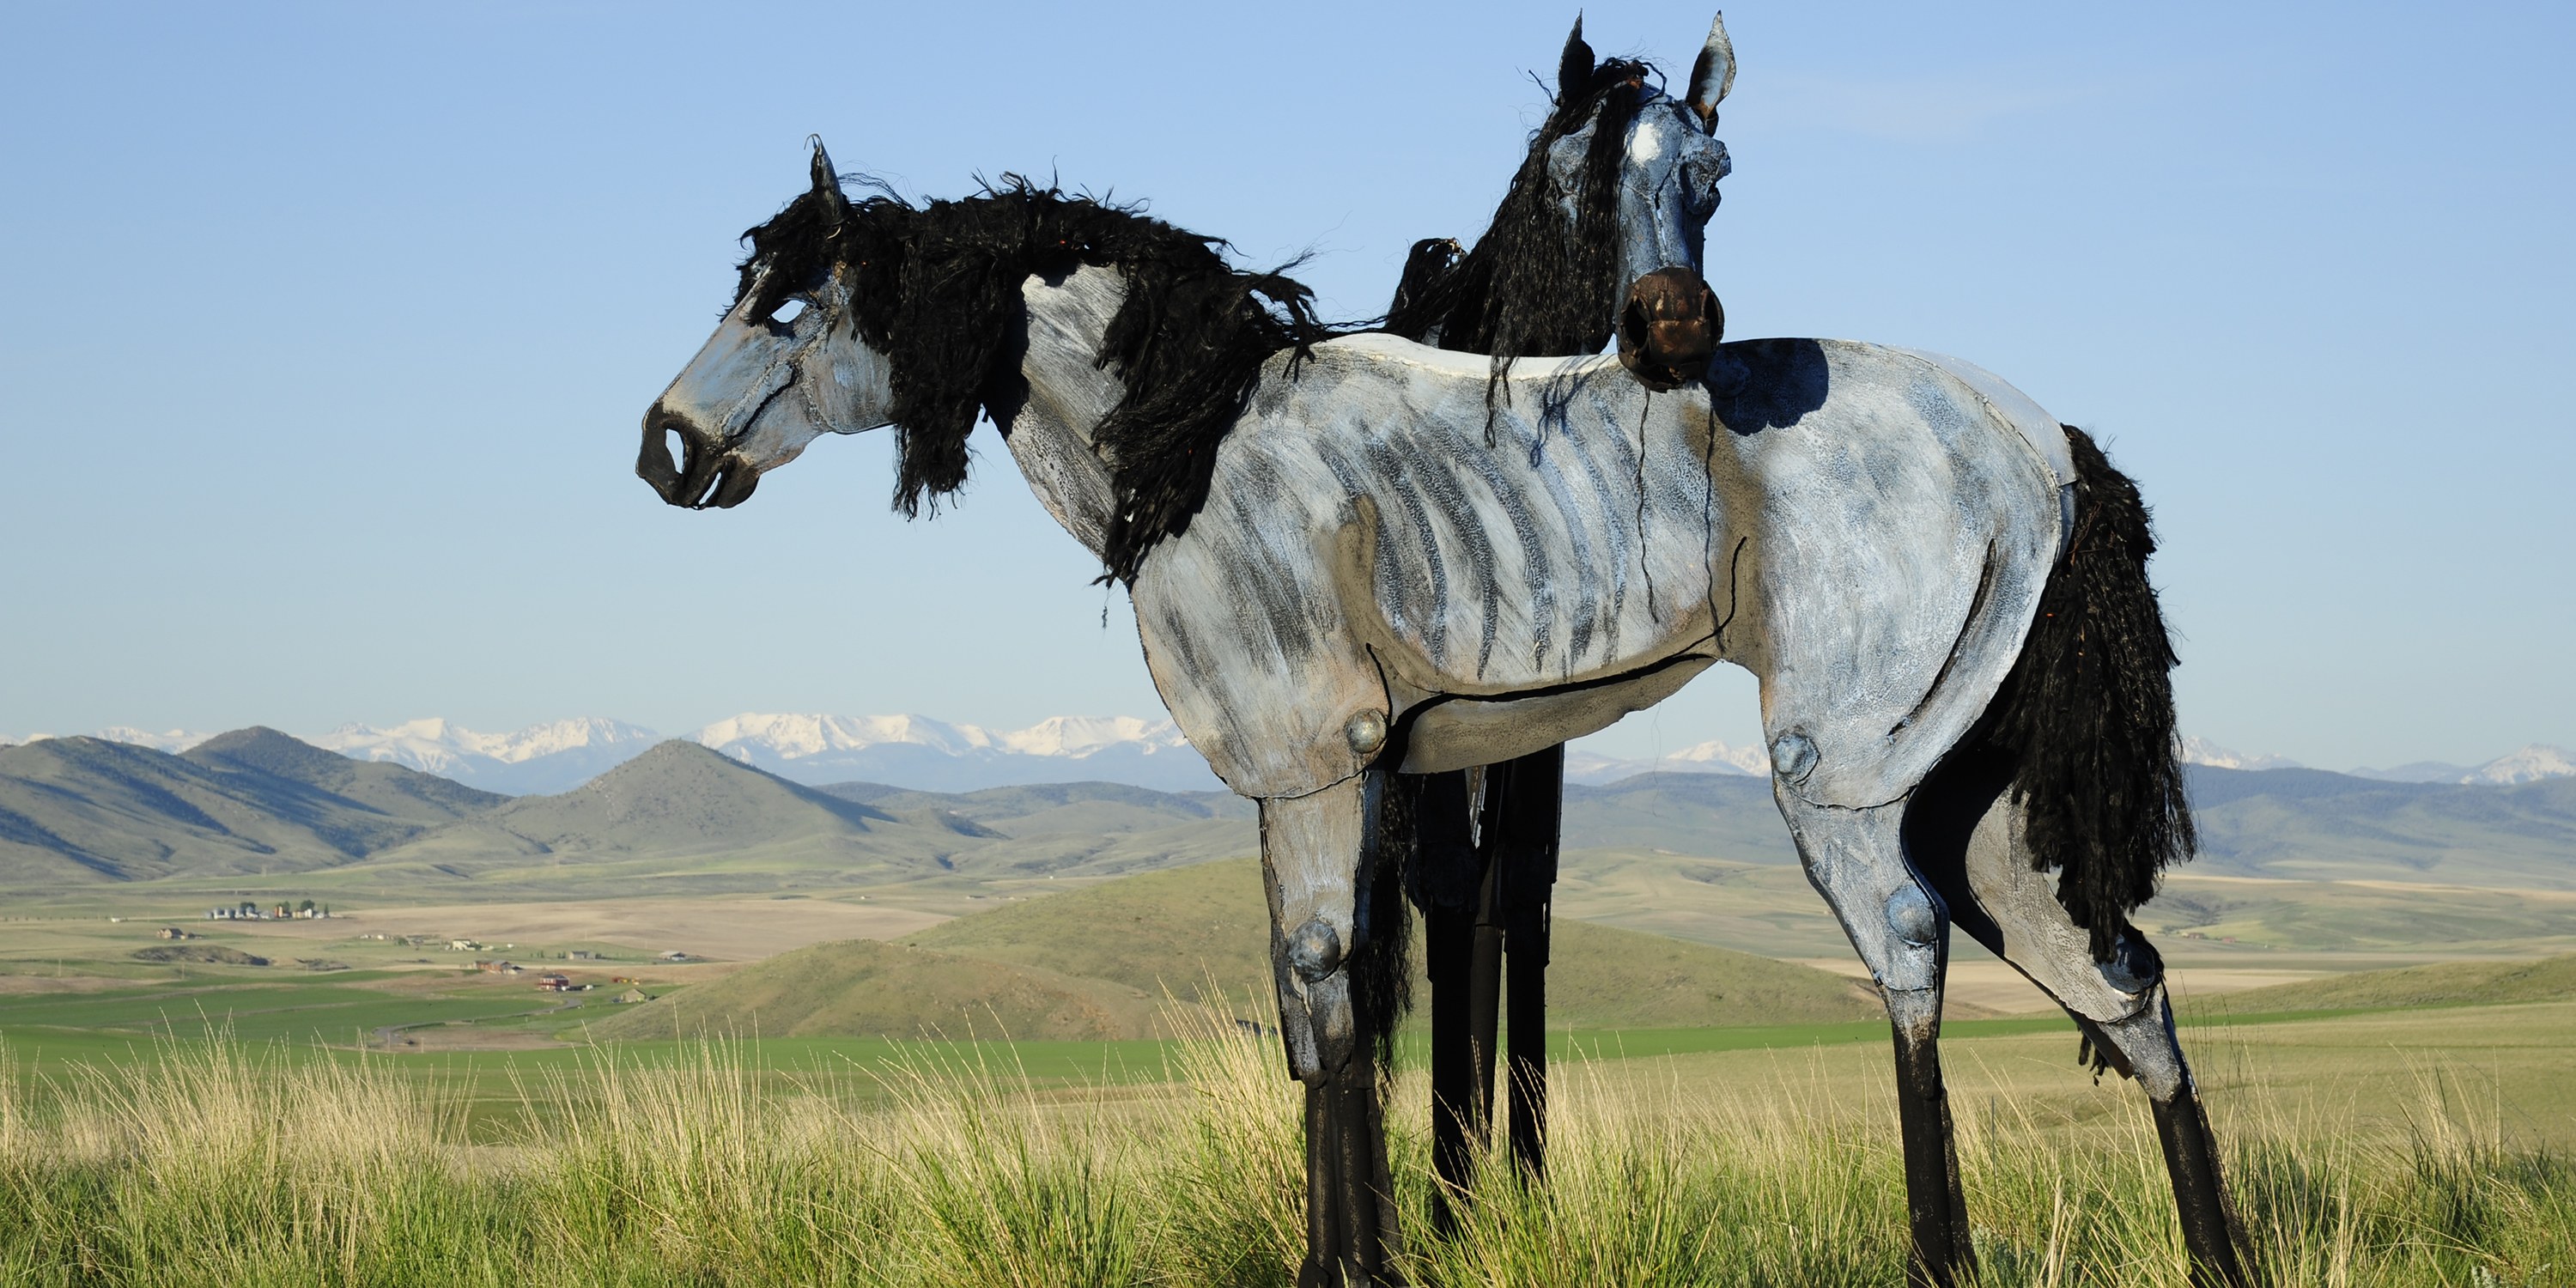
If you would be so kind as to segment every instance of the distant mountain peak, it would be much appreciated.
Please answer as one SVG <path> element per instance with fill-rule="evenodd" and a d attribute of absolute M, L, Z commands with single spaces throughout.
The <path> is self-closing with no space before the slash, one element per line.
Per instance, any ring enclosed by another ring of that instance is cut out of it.
<path fill-rule="evenodd" d="M 174 754 L 186 751 L 215 736 L 207 733 L 175 729 L 157 732 L 126 726 L 114 726 L 98 731 L 94 736 L 104 740 L 149 747 Z"/>
<path fill-rule="evenodd" d="M 181 754 L 186 758 L 201 763 L 218 760 L 268 772 L 297 778 L 345 761 L 333 753 L 266 726 L 253 726 L 208 737 Z"/>
<path fill-rule="evenodd" d="M 707 725 L 691 738 L 736 760 L 809 785 L 865 780 L 920 790 L 948 791 L 1073 780 L 1104 780 L 1168 791 L 1217 789 L 1222 786 L 1170 720 L 1122 716 L 1055 716 L 1024 729 L 1000 731 L 913 714 L 852 716 L 805 713 L 746 713 Z"/>
<path fill-rule="evenodd" d="M 1606 784 L 1648 773 L 1748 775 L 1765 776 L 1770 772 L 1768 753 L 1760 746 L 1739 747 L 1720 740 L 1710 740 L 1651 758 L 1623 759 L 1591 751 L 1578 744 L 1568 748 L 1566 763 L 1567 781 L 1592 785 Z"/>
<path fill-rule="evenodd" d="M 2246 770 L 2263 770 L 2305 768 L 2300 762 L 2268 753 L 2242 753 L 2196 737 L 2186 737 L 2181 740 L 2180 758 L 2184 763 L 2220 768 Z"/>
<path fill-rule="evenodd" d="M 2463 782 L 2503 785 L 2514 785 L 2554 778 L 2576 776 L 2576 760 L 2567 749 L 2552 745 L 2531 744 L 2479 767 L 2463 778 Z"/>
<path fill-rule="evenodd" d="M 481 733 L 440 717 L 429 717 L 387 726 L 348 724 L 308 740 L 315 745 L 361 761 L 393 763 L 487 789 L 516 794 L 559 792 L 573 788 L 657 742 L 661 736 L 640 726 L 601 717 L 576 717 L 537 724 L 506 733 Z"/>
<path fill-rule="evenodd" d="M 944 722 L 913 714 L 858 716 L 798 713 L 743 713 L 708 725 L 688 737 L 695 742 L 748 759 L 740 750 L 758 746 L 784 759 L 799 759 L 833 751 L 847 751 L 888 744 L 922 746 L 953 755 L 994 747 L 994 739 L 981 728 Z"/>

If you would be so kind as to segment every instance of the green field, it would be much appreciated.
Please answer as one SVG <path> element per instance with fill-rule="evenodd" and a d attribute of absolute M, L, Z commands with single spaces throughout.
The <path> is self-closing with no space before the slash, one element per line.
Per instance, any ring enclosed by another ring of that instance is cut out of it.
<path fill-rule="evenodd" d="M 595 1036 L 618 1038 L 746 1029 L 800 1036 L 914 1036 L 923 1034 L 1102 1039 L 1155 1036 L 1168 997 L 1194 997 L 1211 979 L 1229 985 L 1267 980 L 1269 929 L 1257 861 L 1239 858 L 1141 874 L 947 921 L 893 943 L 832 942 L 781 954 L 721 979 L 600 1022 Z M 1862 1020 L 1880 1014 L 1879 1004 L 1853 982 L 1815 969 L 1667 937 L 1561 918 L 1556 924 L 1548 988 L 1551 1023 L 1572 1029 L 1653 1029 Z"/>

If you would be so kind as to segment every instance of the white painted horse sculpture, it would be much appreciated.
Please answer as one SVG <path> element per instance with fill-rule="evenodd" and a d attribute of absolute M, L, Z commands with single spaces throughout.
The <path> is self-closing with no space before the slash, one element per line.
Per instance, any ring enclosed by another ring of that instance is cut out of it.
<path fill-rule="evenodd" d="M 1936 1054 L 1941 978 L 1952 916 L 2063 1001 L 2115 1067 L 2139 1077 L 2156 1108 L 2195 1265 L 2211 1280 L 2241 1281 L 2215 1154 L 2177 1044 L 2153 952 L 2135 935 L 2076 925 L 2026 841 L 2032 804 L 1957 754 L 1978 744 L 2093 496 L 2126 486 L 2083 442 L 1994 376 L 1950 359 L 1844 341 L 1772 340 L 1723 345 L 1696 380 L 1655 395 L 1608 357 L 1520 361 L 1489 405 L 1487 361 L 1362 334 L 1271 357 L 1214 453 L 1203 506 L 1149 549 L 1129 587 L 1146 659 L 1175 720 L 1232 789 L 1259 802 L 1284 1041 L 1308 1096 L 1309 1284 L 1390 1282 L 1394 1224 L 1369 1046 L 1390 1018 L 1369 1008 L 1362 962 L 1383 950 L 1389 882 L 1367 864 L 1387 776 L 1502 761 L 1605 726 L 1723 659 L 1759 676 L 1777 800 L 1808 868 L 1878 983 L 1895 1029 L 1917 1273 L 1945 1283 L 1973 1262 Z M 809 263 L 750 262 L 737 306 L 648 414 L 640 472 L 673 505 L 731 504 L 824 432 L 853 433 L 891 423 L 904 374 L 872 332 L 871 269 L 826 251 Z M 1099 361 L 1143 268 L 1074 245 L 1020 282 L 1021 306 L 988 347 L 1013 354 L 1025 394 L 992 409 L 1030 486 L 1074 538 L 1103 553 L 1123 502 L 1096 432 L 1137 394 Z M 814 188 L 780 219 L 858 220 L 818 152 Z M 775 279 L 791 282 L 804 312 L 779 322 Z"/>

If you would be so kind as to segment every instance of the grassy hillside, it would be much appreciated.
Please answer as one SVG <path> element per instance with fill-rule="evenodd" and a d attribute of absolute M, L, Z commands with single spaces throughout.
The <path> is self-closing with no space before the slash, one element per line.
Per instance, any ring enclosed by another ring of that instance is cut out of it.
<path fill-rule="evenodd" d="M 335 866 L 418 835 L 430 827 L 479 812 L 502 799 L 403 768 L 348 761 L 263 728 L 224 735 L 185 757 L 88 737 L 60 738 L 0 750 L 0 883 L 14 887 L 306 871 Z"/>
<path fill-rule="evenodd" d="M 2556 779 L 2510 787 L 2388 783 L 2311 770 L 2229 771 L 2194 767 L 2190 779 L 2202 843 L 2201 870 L 2296 878 L 2372 878 L 2576 890 L 2576 779 Z"/>
<path fill-rule="evenodd" d="M 1569 849 L 1633 849 L 1761 863 L 1794 864 L 1798 859 L 1771 795 L 1768 778 L 1710 774 L 1648 774 L 1603 786 L 1568 785 L 1565 790 L 1563 822 L 1564 846 Z"/>
<path fill-rule="evenodd" d="M 2533 962 L 2458 962 L 2349 974 L 2243 991 L 2193 1003 L 2191 1010 L 2199 1015 L 2255 1015 L 2306 1011 L 2430 1007 L 2576 1000 L 2576 954 Z"/>
<path fill-rule="evenodd" d="M 467 787 L 447 779 L 394 764 L 359 761 L 322 749 L 266 727 L 254 727 L 218 735 L 180 754 L 180 759 L 247 781 L 256 778 L 318 790 L 392 818 L 434 826 L 485 812 L 509 802 L 510 797 Z"/>
<path fill-rule="evenodd" d="M 961 1016 L 1026 1037 L 1139 1037 L 1155 1035 L 1155 1006 L 1168 994 L 1189 999 L 1210 982 L 1230 991 L 1267 990 L 1269 929 L 1257 861 L 1236 860 L 1140 874 L 947 922 L 895 944 L 833 943 L 771 959 L 593 1028 L 598 1037 L 670 1037 L 675 1017 L 685 1031 L 713 1025 L 793 1036 L 909 1036 L 928 1024 L 956 1033 Z M 1550 969 L 1550 1022 L 1560 1028 L 1605 1029 L 1813 1023 L 1872 1018 L 1880 1007 L 1848 980 L 1809 968 L 1652 935 L 1559 919 Z M 1419 977 L 1418 937 L 1416 1000 L 1428 999 Z"/>
<path fill-rule="evenodd" d="M 397 885 L 471 878 L 526 889 L 598 891 L 608 886 L 623 894 L 771 887 L 786 881 L 878 881 L 937 869 L 948 852 L 979 843 L 948 829 L 906 823 L 881 810 L 798 785 L 740 764 L 694 743 L 667 741 L 570 793 L 519 798 L 480 817 L 438 830 L 383 853 L 349 877 Z"/>
<path fill-rule="evenodd" d="M 2452 954 L 2548 955 L 2576 948 L 2576 890 L 2519 888 L 2483 889 L 2451 884 L 2413 884 L 2382 880 L 2339 881 L 2238 878 L 2192 866 L 2168 876 L 2163 892 L 2134 918 L 2169 945 L 2183 936 L 2265 949 L 2310 952 L 2433 951 Z"/>
<path fill-rule="evenodd" d="M 693 986 L 586 1026 L 588 1036 L 604 1040 L 646 1040 L 733 1034 L 769 1037 L 1006 1037 L 1016 1040 L 1090 1040 L 1160 1036 L 1156 1022 L 1161 997 L 1105 981 L 884 942 L 859 940 L 816 945 L 766 960 L 713 982 Z"/>

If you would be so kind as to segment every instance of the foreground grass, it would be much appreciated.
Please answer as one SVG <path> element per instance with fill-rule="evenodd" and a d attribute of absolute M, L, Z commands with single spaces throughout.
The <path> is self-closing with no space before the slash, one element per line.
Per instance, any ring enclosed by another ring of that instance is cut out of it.
<path fill-rule="evenodd" d="M 318 1062 L 232 1041 L 165 1044 L 153 1058 L 30 1083 L 0 1068 L 0 1282 L 48 1285 L 1054 1285 L 1291 1283 L 1302 1231 L 1299 1126 L 1273 1041 L 1207 1025 L 1167 1049 L 1169 1085 L 1068 1089 L 1033 1084 L 999 1046 L 956 1046 L 899 1064 L 781 1078 L 742 1045 L 690 1045 L 538 1071 L 519 1087 L 524 1127 L 500 1144 L 468 1129 L 468 1096 L 378 1058 Z M 1447 1242 L 1416 1236 L 1406 1252 L 1412 1280 L 1431 1285 L 1902 1283 L 1902 1199 L 1890 1104 L 1811 1059 L 1783 1055 L 1715 1079 L 1680 1061 L 1576 1062 L 1559 1077 L 1550 1185 L 1528 1189 L 1491 1167 L 1465 1230 Z M 2403 1116 L 2360 1122 L 2319 1104 L 2268 1101 L 2241 1076 L 2217 1104 L 2248 1224 L 2280 1283 L 2576 1285 L 2576 1161 L 2512 1143 L 2499 1108 L 2462 1094 L 2455 1071 L 2424 1065 Z M 1961 1149 L 1988 1284 L 2186 1284 L 2154 1132 L 2134 1091 L 2106 1087 L 2080 1119 L 2011 1092 L 2009 1080 L 1963 1058 L 1953 1064 Z M 1391 1113 L 1400 1203 L 1417 1215 L 1429 1202 L 1420 1088 L 1407 1085 Z"/>

